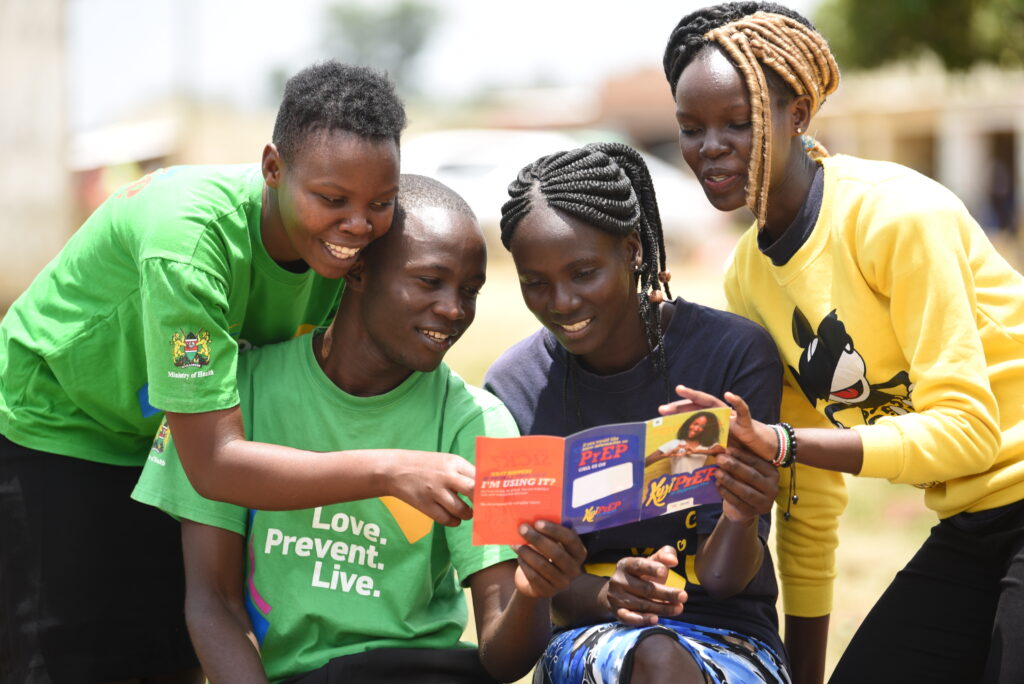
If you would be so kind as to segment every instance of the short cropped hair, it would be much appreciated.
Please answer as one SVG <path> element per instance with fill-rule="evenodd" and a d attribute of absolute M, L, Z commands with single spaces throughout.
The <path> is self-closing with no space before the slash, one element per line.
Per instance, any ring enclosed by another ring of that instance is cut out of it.
<path fill-rule="evenodd" d="M 372 141 L 393 141 L 397 144 L 407 123 L 404 106 L 397 94 L 394 85 L 383 72 L 367 67 L 344 64 L 334 60 L 317 63 L 302 70 L 288 80 L 273 130 L 272 141 L 285 161 L 293 159 L 310 135 L 322 132 L 349 132 Z"/>
<path fill-rule="evenodd" d="M 401 174 L 397 202 L 400 209 L 413 211 L 417 209 L 438 207 L 468 218 L 475 222 L 477 218 L 468 203 L 459 194 L 449 187 L 433 178 L 416 174 Z"/>

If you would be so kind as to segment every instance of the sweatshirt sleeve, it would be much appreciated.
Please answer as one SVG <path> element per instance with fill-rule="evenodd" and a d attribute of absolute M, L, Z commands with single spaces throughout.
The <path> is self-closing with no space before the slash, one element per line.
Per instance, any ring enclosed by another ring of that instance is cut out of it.
<path fill-rule="evenodd" d="M 909 209 L 900 202 L 910 188 L 883 188 L 885 195 L 864 203 L 864 227 L 858 231 L 859 260 L 864 274 L 880 295 L 889 299 L 890 323 L 908 364 L 914 412 L 882 418 L 872 425 L 855 426 L 864 444 L 864 461 L 860 475 L 885 478 L 894 482 L 915 484 L 940 482 L 985 471 L 994 463 L 1000 444 L 999 409 L 988 379 L 987 362 L 979 328 L 979 313 L 974 282 L 972 245 L 985 238 L 960 202 L 937 184 L 930 194 L 917 192 L 916 209 Z"/>
<path fill-rule="evenodd" d="M 779 493 L 776 501 L 775 516 L 777 569 L 779 573 L 785 614 L 800 617 L 817 617 L 831 613 L 836 566 L 839 519 L 847 504 L 847 491 L 843 473 L 806 466 L 798 462 L 793 468 L 780 469 Z M 832 428 L 831 424 L 808 404 L 801 391 L 788 384 L 783 387 L 781 418 L 795 426 Z M 790 500 L 790 480 L 796 478 L 794 493 L 798 497 L 795 503 Z"/>
<path fill-rule="evenodd" d="M 847 495 L 844 476 L 840 473 L 815 468 L 798 463 L 794 468 L 780 470 L 779 493 L 776 500 L 776 560 L 780 579 L 785 614 L 800 617 L 817 617 L 831 613 L 838 541 L 839 517 L 846 507 Z M 782 386 L 781 419 L 799 427 L 831 427 L 830 423 L 807 402 L 802 392 L 787 382 Z M 734 252 L 725 276 L 724 287 L 730 311 L 762 324 L 747 308 L 742 290 L 743 283 L 736 270 L 736 252 Z M 799 502 L 790 502 L 790 479 L 794 472 L 796 477 L 795 492 Z"/>

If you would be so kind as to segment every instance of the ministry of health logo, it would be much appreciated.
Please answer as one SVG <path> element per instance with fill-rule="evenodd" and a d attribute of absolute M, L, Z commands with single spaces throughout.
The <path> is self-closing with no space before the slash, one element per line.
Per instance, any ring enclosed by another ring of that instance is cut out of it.
<path fill-rule="evenodd" d="M 185 333 L 181 331 L 174 333 L 171 340 L 173 364 L 177 367 L 182 368 L 202 367 L 209 364 L 211 355 L 210 342 L 210 334 L 201 328 L 198 334 L 191 332 Z"/>

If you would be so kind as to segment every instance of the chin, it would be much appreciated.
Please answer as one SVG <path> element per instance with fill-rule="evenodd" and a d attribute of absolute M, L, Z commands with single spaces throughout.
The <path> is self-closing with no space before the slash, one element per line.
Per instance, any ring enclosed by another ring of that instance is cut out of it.
<path fill-rule="evenodd" d="M 408 360 L 407 366 L 409 370 L 417 372 L 428 373 L 435 371 L 441 364 L 444 357 L 440 356 L 432 359 L 412 360 Z"/>
<path fill-rule="evenodd" d="M 566 341 L 560 338 L 556 334 L 556 338 L 561 346 L 572 355 L 579 356 L 584 356 L 594 351 L 594 344 L 589 344 L 586 340 L 578 341 Z"/>
<path fill-rule="evenodd" d="M 723 212 L 730 212 L 747 207 L 745 194 L 739 198 L 708 195 L 706 192 L 706 196 L 710 204 L 716 209 Z"/>

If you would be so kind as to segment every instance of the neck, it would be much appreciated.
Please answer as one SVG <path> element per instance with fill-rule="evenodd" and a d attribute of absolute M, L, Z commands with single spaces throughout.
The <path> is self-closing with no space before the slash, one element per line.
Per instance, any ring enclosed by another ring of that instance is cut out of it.
<path fill-rule="evenodd" d="M 412 374 L 411 370 L 396 364 L 386 357 L 374 343 L 360 322 L 352 314 L 356 313 L 354 306 L 343 306 L 328 329 L 322 334 L 315 335 L 313 342 L 315 357 L 322 370 L 333 383 L 348 394 L 361 397 L 378 396 L 394 389 Z"/>
<path fill-rule="evenodd" d="M 598 375 L 610 375 L 626 371 L 635 366 L 651 352 L 645 328 L 645 323 L 640 313 L 638 295 L 636 308 L 632 310 L 628 320 L 622 322 L 618 329 L 620 333 L 605 348 L 577 357 L 581 366 Z M 661 315 L 658 305 L 652 305 L 653 315 Z"/>
<path fill-rule="evenodd" d="M 286 239 L 276 190 L 264 184 L 261 205 L 260 233 L 263 244 L 269 256 L 278 263 L 285 263 L 297 260 L 298 256 L 291 253 L 290 245 Z"/>
<path fill-rule="evenodd" d="M 782 178 L 772 184 L 769 190 L 766 222 L 763 229 L 775 242 L 793 222 L 807 198 L 817 169 L 817 164 L 805 154 L 798 140 L 794 143 L 799 149 L 799 154 L 794 150 L 790 158 L 792 160 Z"/>

